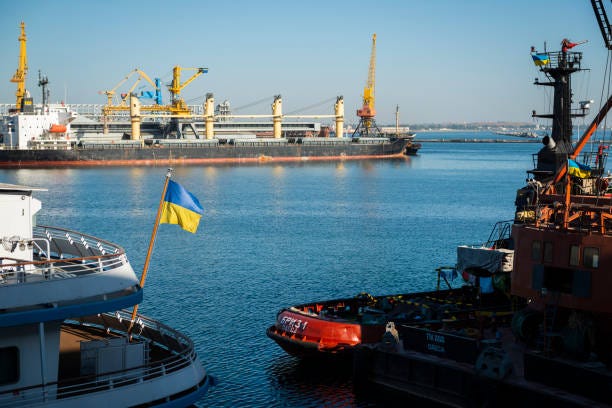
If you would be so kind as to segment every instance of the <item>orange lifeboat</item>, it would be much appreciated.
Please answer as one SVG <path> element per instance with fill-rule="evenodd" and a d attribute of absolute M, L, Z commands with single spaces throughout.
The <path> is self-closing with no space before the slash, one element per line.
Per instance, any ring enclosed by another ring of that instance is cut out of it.
<path fill-rule="evenodd" d="M 68 128 L 64 125 L 56 124 L 52 124 L 49 130 L 50 133 L 65 133 L 67 129 Z"/>

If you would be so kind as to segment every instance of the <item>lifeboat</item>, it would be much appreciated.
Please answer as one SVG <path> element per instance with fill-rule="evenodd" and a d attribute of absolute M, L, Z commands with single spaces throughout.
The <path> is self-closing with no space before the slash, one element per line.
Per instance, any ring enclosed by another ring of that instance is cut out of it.
<path fill-rule="evenodd" d="M 56 124 L 52 124 L 49 130 L 50 133 L 64 133 L 68 130 L 67 129 L 66 125 Z"/>

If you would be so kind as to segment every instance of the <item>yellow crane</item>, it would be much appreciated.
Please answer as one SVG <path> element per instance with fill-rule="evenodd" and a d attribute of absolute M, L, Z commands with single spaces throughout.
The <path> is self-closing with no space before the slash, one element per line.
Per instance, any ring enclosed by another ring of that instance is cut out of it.
<path fill-rule="evenodd" d="M 183 68 L 179 66 L 175 66 L 173 69 L 173 80 L 169 87 L 169 90 L 171 94 L 171 105 L 169 109 L 173 115 L 183 115 L 187 116 L 191 113 L 184 100 L 180 97 L 180 93 L 185 87 L 202 74 L 208 72 L 208 68 Z M 182 83 L 180 82 L 181 70 L 195 70 L 196 72 L 192 76 Z"/>
<path fill-rule="evenodd" d="M 25 23 L 21 22 L 20 26 L 21 30 L 21 33 L 18 39 L 20 44 L 19 60 L 18 65 L 16 72 L 10 81 L 17 84 L 16 99 L 16 111 L 22 111 L 22 102 L 26 92 L 25 88 L 26 74 L 28 69 L 27 64 L 26 41 L 25 27 Z"/>
<path fill-rule="evenodd" d="M 200 75 L 208 72 L 208 68 L 183 68 L 176 65 L 173 70 L 173 78 L 172 82 L 168 87 L 172 97 L 172 102 L 168 105 L 161 105 L 161 93 L 159 89 L 159 78 L 155 83 L 141 70 L 135 69 L 125 77 L 112 89 L 104 92 L 107 96 L 107 104 L 102 109 L 104 121 L 104 133 L 108 132 L 108 124 L 112 115 L 116 113 L 130 111 L 130 106 L 125 102 L 139 81 L 143 78 L 155 88 L 156 92 L 155 100 L 158 104 L 141 106 L 139 109 L 157 115 L 172 117 L 169 129 L 179 129 L 181 125 L 178 116 L 190 117 L 191 112 L 184 100 L 180 97 L 180 93 L 183 89 Z M 125 96 L 122 95 L 122 101 L 117 105 L 112 105 L 112 100 L 116 90 L 130 78 L 137 72 L 140 76 L 136 82 Z M 180 77 L 182 70 L 194 70 L 196 71 L 192 76 L 181 84 Z"/>
<path fill-rule="evenodd" d="M 161 91 L 159 88 L 159 83 L 155 82 L 143 71 L 137 68 L 136 68 L 130 72 L 111 89 L 103 92 L 107 97 L 107 104 L 102 108 L 102 112 L 105 119 L 105 124 L 108 120 L 108 116 L 116 112 L 130 111 L 127 102 L 128 97 L 142 79 L 145 79 L 155 90 L 155 95 L 156 105 L 144 106 L 143 109 L 146 110 L 160 112 L 168 112 L 170 111 L 169 107 L 161 105 Z M 117 89 L 135 74 L 138 74 L 138 77 L 134 84 L 130 87 L 127 93 L 121 95 L 121 101 L 116 105 L 113 104 L 113 97 Z"/>
<path fill-rule="evenodd" d="M 135 69 L 130 72 L 111 89 L 103 92 L 107 97 L 107 106 L 109 107 L 113 106 L 113 97 L 117 89 L 122 85 L 133 75 L 137 73 L 139 76 L 134 85 L 129 90 L 128 94 L 132 92 L 132 91 L 141 79 L 145 79 L 155 90 L 158 86 L 146 73 L 136 67 Z M 122 102 L 119 104 L 124 105 L 126 98 L 122 98 Z"/>
<path fill-rule="evenodd" d="M 363 136 L 369 136 L 373 133 L 381 133 L 375 122 L 376 111 L 375 108 L 375 81 L 376 59 L 376 34 L 373 34 L 372 39 L 372 44 L 369 67 L 367 82 L 363 94 L 363 103 L 361 109 L 357 109 L 357 116 L 361 119 L 355 130 L 354 135 L 358 133 Z"/>

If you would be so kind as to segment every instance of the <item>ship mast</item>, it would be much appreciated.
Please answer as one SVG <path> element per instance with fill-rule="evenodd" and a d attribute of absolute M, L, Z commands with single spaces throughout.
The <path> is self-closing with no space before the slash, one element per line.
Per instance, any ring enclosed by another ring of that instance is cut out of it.
<path fill-rule="evenodd" d="M 42 105 L 43 111 L 46 111 L 47 106 L 49 102 L 49 95 L 50 93 L 48 87 L 47 87 L 49 82 L 47 76 L 42 75 L 40 69 L 38 73 L 39 75 L 39 79 L 38 86 L 42 87 Z"/>
<path fill-rule="evenodd" d="M 535 63 L 540 66 L 540 70 L 550 81 L 545 82 L 535 81 L 536 85 L 553 87 L 554 93 L 553 114 L 537 114 L 534 110 L 532 117 L 552 119 L 552 134 L 543 138 L 544 147 L 538 153 L 537 167 L 531 171 L 536 179 L 540 181 L 547 180 L 566 164 L 568 156 L 573 152 L 572 139 L 572 117 L 583 117 L 588 113 L 586 108 L 572 112 L 571 107 L 571 74 L 583 70 L 581 67 L 582 53 L 568 50 L 581 43 L 572 43 L 565 38 L 562 43 L 562 50 L 557 52 L 550 52 L 538 53 L 532 46 L 532 53 Z"/>
<path fill-rule="evenodd" d="M 396 137 L 399 137 L 399 105 L 396 105 L 395 120 L 395 125 Z"/>

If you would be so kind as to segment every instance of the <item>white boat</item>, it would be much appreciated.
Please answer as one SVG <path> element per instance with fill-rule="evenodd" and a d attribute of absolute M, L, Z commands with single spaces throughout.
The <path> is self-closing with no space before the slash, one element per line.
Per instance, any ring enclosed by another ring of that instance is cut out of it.
<path fill-rule="evenodd" d="M 36 225 L 36 214 L 41 208 L 41 202 L 33 197 L 33 193 L 42 189 L 0 183 L 0 407 L 142 407 L 146 406 L 173 407 L 190 406 L 204 396 L 212 381 L 199 360 L 192 341 L 185 335 L 153 319 L 138 314 L 131 327 L 131 310 L 126 309 L 138 304 L 143 299 L 143 291 L 123 248 L 107 241 L 67 229 Z"/>

